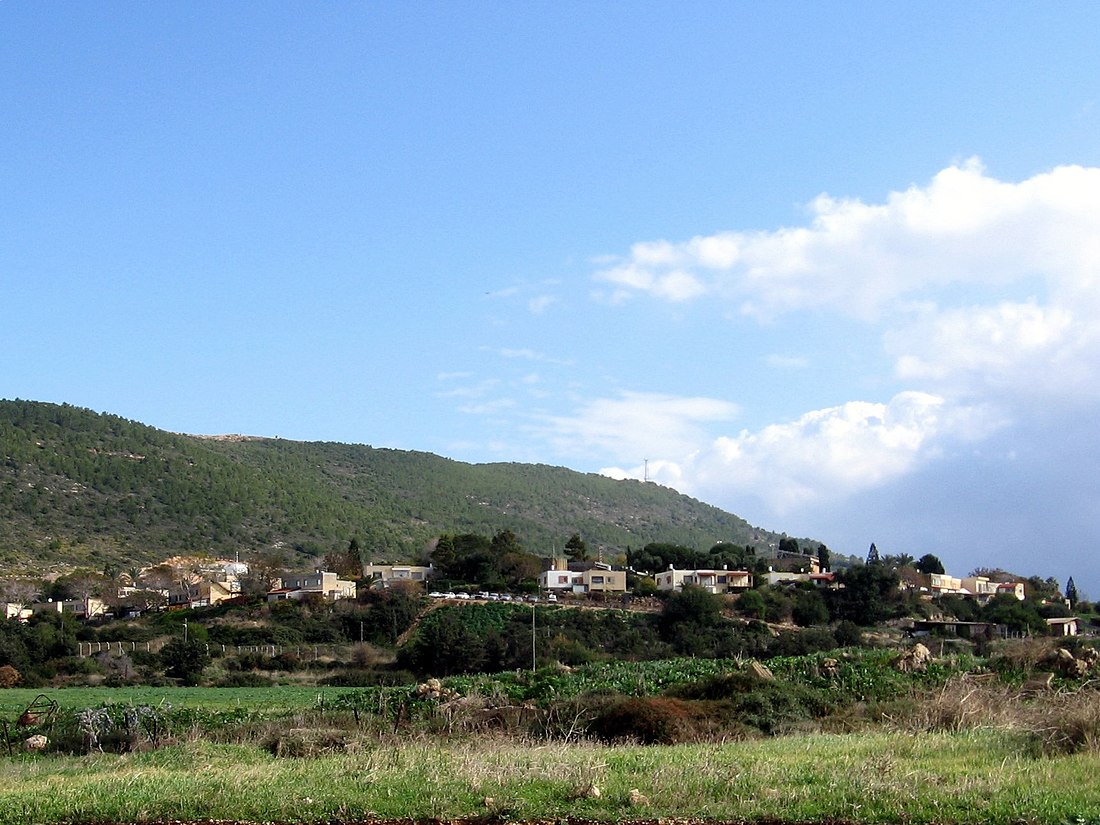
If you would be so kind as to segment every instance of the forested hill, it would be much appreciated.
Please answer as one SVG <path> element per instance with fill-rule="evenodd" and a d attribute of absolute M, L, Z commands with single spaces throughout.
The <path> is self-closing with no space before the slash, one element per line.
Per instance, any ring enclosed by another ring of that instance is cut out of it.
<path fill-rule="evenodd" d="M 0 438 L 4 459 L 0 480 L 0 573 L 60 564 L 128 567 L 182 553 L 246 554 L 281 544 L 313 556 L 344 548 L 353 536 L 374 559 L 404 560 L 418 556 L 429 539 L 444 532 L 492 534 L 509 528 L 532 553 L 549 555 L 577 531 L 591 547 L 618 551 L 656 541 L 677 543 L 705 550 L 719 540 L 762 546 L 780 538 L 723 511 L 657 485 L 610 479 L 551 466 L 520 464 L 466 464 L 430 454 L 334 443 L 307 443 L 265 438 L 188 436 L 170 433 L 118 417 L 69 406 L 23 401 L 0 401 Z"/>

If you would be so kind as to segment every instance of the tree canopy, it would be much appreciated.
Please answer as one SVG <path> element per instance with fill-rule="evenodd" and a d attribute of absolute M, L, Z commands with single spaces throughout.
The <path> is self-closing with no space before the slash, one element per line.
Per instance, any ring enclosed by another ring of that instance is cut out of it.
<path fill-rule="evenodd" d="M 926 575 L 931 574 L 944 574 L 945 570 L 944 565 L 938 557 L 930 553 L 927 553 L 914 563 L 914 567 L 920 572 Z"/>

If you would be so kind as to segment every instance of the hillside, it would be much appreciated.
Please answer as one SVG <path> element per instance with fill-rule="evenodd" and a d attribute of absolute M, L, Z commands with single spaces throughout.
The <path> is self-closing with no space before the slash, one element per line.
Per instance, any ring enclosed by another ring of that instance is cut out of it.
<path fill-rule="evenodd" d="M 126 568 L 180 553 L 246 554 L 281 544 L 308 556 L 342 549 L 353 535 L 374 559 L 405 559 L 417 556 L 431 538 L 443 532 L 475 532 L 489 535 L 507 527 L 529 550 L 545 556 L 560 548 L 571 533 L 579 532 L 591 547 L 616 552 L 659 540 L 707 549 L 717 540 L 763 545 L 777 542 L 779 535 L 752 527 L 742 519 L 663 487 L 541 465 L 517 464 L 466 464 L 430 454 L 343 444 L 246 437 L 208 437 L 173 434 L 115 416 L 69 406 L 15 400 L 0 402 L 0 440 L 5 458 L 0 473 L 0 572 L 16 572 L 27 566 L 78 564 Z"/>

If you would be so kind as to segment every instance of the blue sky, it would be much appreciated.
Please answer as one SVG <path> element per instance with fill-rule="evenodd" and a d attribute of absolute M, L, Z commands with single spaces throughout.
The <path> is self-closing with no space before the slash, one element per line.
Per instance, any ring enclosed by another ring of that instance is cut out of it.
<path fill-rule="evenodd" d="M 649 476 L 765 527 L 822 540 L 839 552 L 935 553 L 958 575 L 983 566 L 1056 577 L 1100 598 L 1097 414 L 1100 406 L 1100 7 L 1093 4 L 916 3 L 155 3 L 37 4 L 0 2 L 0 397 L 69 402 L 179 432 L 252 434 L 425 450 L 467 461 L 532 461 L 623 477 Z"/>

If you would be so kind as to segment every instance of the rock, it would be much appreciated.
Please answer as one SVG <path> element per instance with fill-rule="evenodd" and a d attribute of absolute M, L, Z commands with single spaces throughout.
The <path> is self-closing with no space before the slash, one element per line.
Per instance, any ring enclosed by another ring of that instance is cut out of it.
<path fill-rule="evenodd" d="M 893 661 L 893 667 L 901 673 L 923 672 L 932 660 L 931 651 L 921 643 L 918 643 L 911 648 L 905 651 Z"/>
<path fill-rule="evenodd" d="M 598 799 L 602 796 L 600 788 L 596 784 L 592 783 L 585 788 L 581 794 L 583 798 L 592 799 Z"/>
<path fill-rule="evenodd" d="M 751 674 L 757 678 L 766 681 L 774 681 L 775 677 L 773 673 L 766 666 L 754 660 L 749 663 L 748 669 Z"/>
<path fill-rule="evenodd" d="M 452 689 L 444 687 L 439 679 L 435 678 L 431 678 L 425 682 L 417 685 L 414 692 L 418 698 L 424 698 L 444 702 L 453 700 L 459 697 L 458 693 Z"/>
<path fill-rule="evenodd" d="M 1069 678 L 1080 678 L 1087 674 L 1090 668 L 1090 663 L 1083 654 L 1081 658 L 1076 658 L 1074 654 L 1065 648 L 1059 648 L 1042 657 L 1041 664 Z"/>
<path fill-rule="evenodd" d="M 834 678 L 838 675 L 840 664 L 838 660 L 834 658 L 826 658 L 821 661 L 819 668 L 821 676 L 828 678 Z"/>
<path fill-rule="evenodd" d="M 495 804 L 495 798 L 487 796 L 483 800 L 483 806 L 487 808 L 492 808 Z"/>
<path fill-rule="evenodd" d="M 24 741 L 24 745 L 27 750 L 36 752 L 43 751 L 48 745 L 49 741 L 46 735 L 38 734 L 29 737 Z"/>
<path fill-rule="evenodd" d="M 649 799 L 636 788 L 629 790 L 628 797 L 628 804 L 633 807 L 648 806 L 650 803 Z"/>

